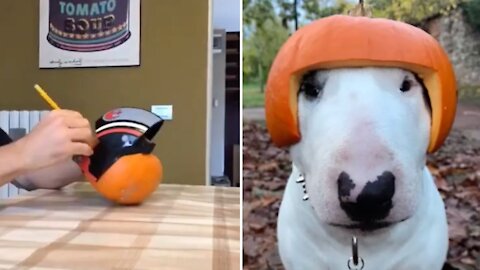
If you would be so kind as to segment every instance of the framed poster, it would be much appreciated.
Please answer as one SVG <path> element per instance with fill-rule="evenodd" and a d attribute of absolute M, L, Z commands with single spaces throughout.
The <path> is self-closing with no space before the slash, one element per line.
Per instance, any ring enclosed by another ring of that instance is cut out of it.
<path fill-rule="evenodd" d="M 140 0 L 40 0 L 39 43 L 39 68 L 46 68 L 99 67 L 106 66 L 140 66 Z"/>

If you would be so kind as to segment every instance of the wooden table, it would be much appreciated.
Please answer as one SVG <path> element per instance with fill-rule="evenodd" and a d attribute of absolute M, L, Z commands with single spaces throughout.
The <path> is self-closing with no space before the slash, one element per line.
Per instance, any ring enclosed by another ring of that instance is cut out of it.
<path fill-rule="evenodd" d="M 0 269 L 24 269 L 49 270 L 72 269 L 86 270 L 103 269 L 177 269 L 213 269 L 217 270 L 240 269 L 240 189 L 234 188 L 174 185 L 163 184 L 143 205 L 132 207 L 117 206 L 103 199 L 86 183 L 79 183 L 68 187 L 61 191 L 37 191 L 0 201 Z"/>

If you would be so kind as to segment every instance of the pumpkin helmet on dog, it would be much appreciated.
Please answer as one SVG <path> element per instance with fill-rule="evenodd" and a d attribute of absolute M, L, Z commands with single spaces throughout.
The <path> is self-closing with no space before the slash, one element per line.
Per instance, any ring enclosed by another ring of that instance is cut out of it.
<path fill-rule="evenodd" d="M 109 111 L 97 120 L 95 125 L 97 138 L 99 142 L 94 149 L 94 154 L 88 158 L 84 158 L 80 165 L 88 181 L 106 198 L 121 204 L 138 204 L 148 197 L 157 187 L 161 180 L 163 172 L 160 160 L 152 154 L 155 144 L 151 141 L 163 124 L 163 120 L 156 115 L 146 110 L 135 108 L 119 108 Z"/>
<path fill-rule="evenodd" d="M 297 108 L 297 96 L 300 82 L 303 76 L 310 71 L 320 69 L 373 66 L 402 68 L 416 73 L 423 81 L 429 95 L 432 117 L 430 139 L 428 151 L 433 152 L 440 147 L 450 130 L 454 119 L 456 107 L 456 83 L 453 69 L 447 55 L 437 41 L 427 33 L 420 29 L 405 23 L 384 19 L 338 15 L 334 15 L 316 21 L 300 29 L 287 40 L 279 51 L 271 67 L 267 83 L 265 104 L 267 127 L 274 142 L 279 146 L 286 146 L 294 144 L 300 140 L 301 136 L 298 125 Z"/>

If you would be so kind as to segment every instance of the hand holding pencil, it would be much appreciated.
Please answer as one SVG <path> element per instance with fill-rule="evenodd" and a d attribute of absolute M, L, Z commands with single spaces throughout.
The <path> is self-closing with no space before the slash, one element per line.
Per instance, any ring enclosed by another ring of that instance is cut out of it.
<path fill-rule="evenodd" d="M 35 84 L 34 87 L 37 92 L 44 100 L 53 110 L 61 110 L 61 109 L 58 105 L 47 93 L 44 89 L 37 84 Z M 97 140 L 96 136 L 92 135 L 92 139 L 88 142 L 91 147 L 95 147 L 98 143 L 98 138 Z M 83 117 L 80 113 L 72 111 L 69 111 L 76 113 L 83 118 Z"/>
<path fill-rule="evenodd" d="M 47 94 L 41 87 L 37 86 L 35 88 L 42 97 L 54 110 L 44 117 L 32 131 L 28 135 L 17 141 L 16 145 L 20 153 L 21 161 L 28 170 L 33 170 L 49 166 L 69 159 L 75 156 L 89 156 L 93 154 L 93 148 L 98 142 L 91 128 L 89 121 L 76 111 L 61 109 Z"/>

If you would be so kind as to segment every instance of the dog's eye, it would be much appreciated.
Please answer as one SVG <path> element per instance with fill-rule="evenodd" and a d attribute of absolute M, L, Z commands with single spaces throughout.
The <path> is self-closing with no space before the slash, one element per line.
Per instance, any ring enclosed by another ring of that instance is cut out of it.
<path fill-rule="evenodd" d="M 300 87 L 299 92 L 303 92 L 307 98 L 313 99 L 318 97 L 321 93 L 323 90 L 325 83 L 325 81 L 320 82 L 317 77 L 317 73 L 316 72 L 312 72 L 304 76 L 303 80 Z"/>
<path fill-rule="evenodd" d="M 412 86 L 412 82 L 409 78 L 405 77 L 400 88 L 400 91 L 405 92 L 409 91 L 410 90 Z"/>
<path fill-rule="evenodd" d="M 301 86 L 300 91 L 305 93 L 306 96 L 310 98 L 316 98 L 321 93 L 322 89 L 320 86 L 308 82 L 304 82 Z"/>

